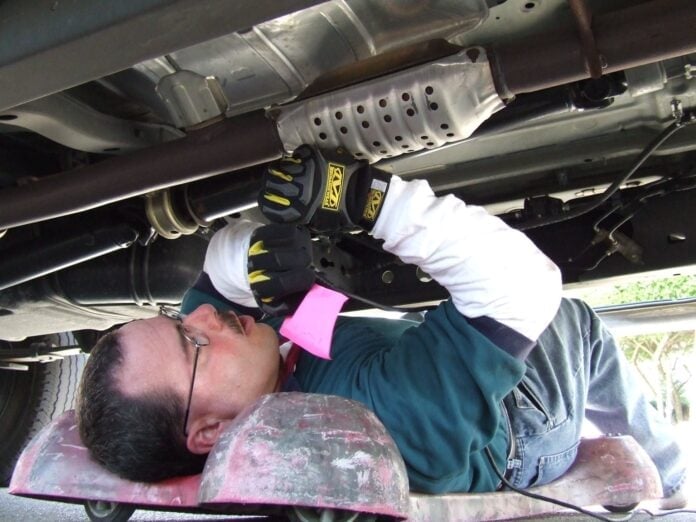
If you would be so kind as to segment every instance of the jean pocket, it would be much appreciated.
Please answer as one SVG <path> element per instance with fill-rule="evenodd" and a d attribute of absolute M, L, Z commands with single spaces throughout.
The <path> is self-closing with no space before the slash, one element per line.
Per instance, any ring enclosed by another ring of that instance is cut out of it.
<path fill-rule="evenodd" d="M 563 475 L 573 463 L 577 455 L 579 441 L 568 449 L 561 452 L 541 457 L 539 460 L 538 473 L 536 478 L 530 486 L 537 486 L 549 483 Z"/>
<path fill-rule="evenodd" d="M 515 400 L 516 407 L 522 410 L 531 409 L 538 411 L 543 417 L 546 422 L 552 421 L 552 417 L 548 409 L 540 398 L 524 380 L 521 380 L 517 387 L 513 389 L 513 393 Z"/>

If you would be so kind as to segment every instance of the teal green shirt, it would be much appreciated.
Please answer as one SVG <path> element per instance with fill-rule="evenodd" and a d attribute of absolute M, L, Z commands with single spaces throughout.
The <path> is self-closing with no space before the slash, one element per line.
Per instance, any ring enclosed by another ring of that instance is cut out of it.
<path fill-rule="evenodd" d="M 340 317 L 337 321 L 332 341 L 331 360 L 323 360 L 302 351 L 294 375 L 304 392 L 338 395 L 359 401 L 375 413 L 394 439 L 406 463 L 411 490 L 435 494 L 450 492 L 494 491 L 499 481 L 483 449 L 488 446 L 499 469 L 504 472 L 509 438 L 501 401 L 520 381 L 525 371 L 525 364 L 502 350 L 470 324 L 449 300 L 427 314 L 422 324 L 404 320 Z M 184 299 L 182 312 L 190 311 L 205 301 L 224 309 L 230 305 L 192 288 Z M 268 323 L 278 327 L 279 320 Z"/>

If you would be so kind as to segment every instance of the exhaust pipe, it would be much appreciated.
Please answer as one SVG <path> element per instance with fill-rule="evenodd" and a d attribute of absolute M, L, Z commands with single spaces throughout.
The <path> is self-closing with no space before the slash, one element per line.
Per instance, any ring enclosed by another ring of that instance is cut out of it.
<path fill-rule="evenodd" d="M 283 155 L 283 149 L 274 124 L 261 112 L 255 112 L 219 122 L 189 133 L 186 137 L 70 171 L 45 177 L 33 183 L 0 190 L 0 230 L 80 212 L 153 191 L 190 182 L 278 159 Z"/>

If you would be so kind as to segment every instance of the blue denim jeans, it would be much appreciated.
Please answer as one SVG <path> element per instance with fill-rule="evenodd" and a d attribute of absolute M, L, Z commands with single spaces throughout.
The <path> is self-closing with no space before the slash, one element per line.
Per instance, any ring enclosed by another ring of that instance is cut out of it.
<path fill-rule="evenodd" d="M 630 435 L 644 448 L 655 464 L 662 480 L 664 496 L 669 496 L 681 486 L 685 477 L 685 463 L 670 426 L 647 401 L 633 372 L 611 334 L 589 307 L 580 300 L 563 300 L 558 313 L 550 325 L 543 333 L 527 360 L 527 371 L 521 383 L 504 401 L 514 441 L 514 454 L 508 462 L 508 479 L 514 486 L 523 487 L 545 484 L 561 476 L 574 461 L 585 417 L 605 434 Z"/>

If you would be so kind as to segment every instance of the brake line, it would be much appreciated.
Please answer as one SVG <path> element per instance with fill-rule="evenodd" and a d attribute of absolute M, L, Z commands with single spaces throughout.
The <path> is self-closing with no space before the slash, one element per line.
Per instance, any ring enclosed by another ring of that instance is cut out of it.
<path fill-rule="evenodd" d="M 564 214 L 535 219 L 513 226 L 520 230 L 525 230 L 558 223 L 578 217 L 594 210 L 604 203 L 619 190 L 622 185 L 626 183 L 645 162 L 661 145 L 673 135 L 680 130 L 691 124 L 696 123 L 696 115 L 691 111 L 685 111 L 675 117 L 677 118 L 648 144 L 639 155 L 636 161 L 628 171 L 620 178 L 616 180 L 600 195 L 598 199 L 590 203 L 578 207 Z"/>
<path fill-rule="evenodd" d="M 647 200 L 654 197 L 663 196 L 675 192 L 696 189 L 696 180 L 688 185 L 673 187 L 681 178 L 670 179 L 666 177 L 642 186 L 642 193 L 628 202 L 615 204 L 606 212 L 595 221 L 592 228 L 595 233 L 594 237 L 578 254 L 568 258 L 568 263 L 572 264 L 578 261 L 592 248 L 605 241 L 615 244 L 614 234 L 627 222 L 643 209 Z M 618 210 L 630 209 L 629 213 L 608 230 L 601 230 L 599 225 Z M 605 259 L 616 252 L 610 248 L 597 260 L 591 266 L 579 267 L 584 271 L 590 271 L 596 268 Z M 687 175 L 687 179 L 693 177 L 693 173 Z"/>

